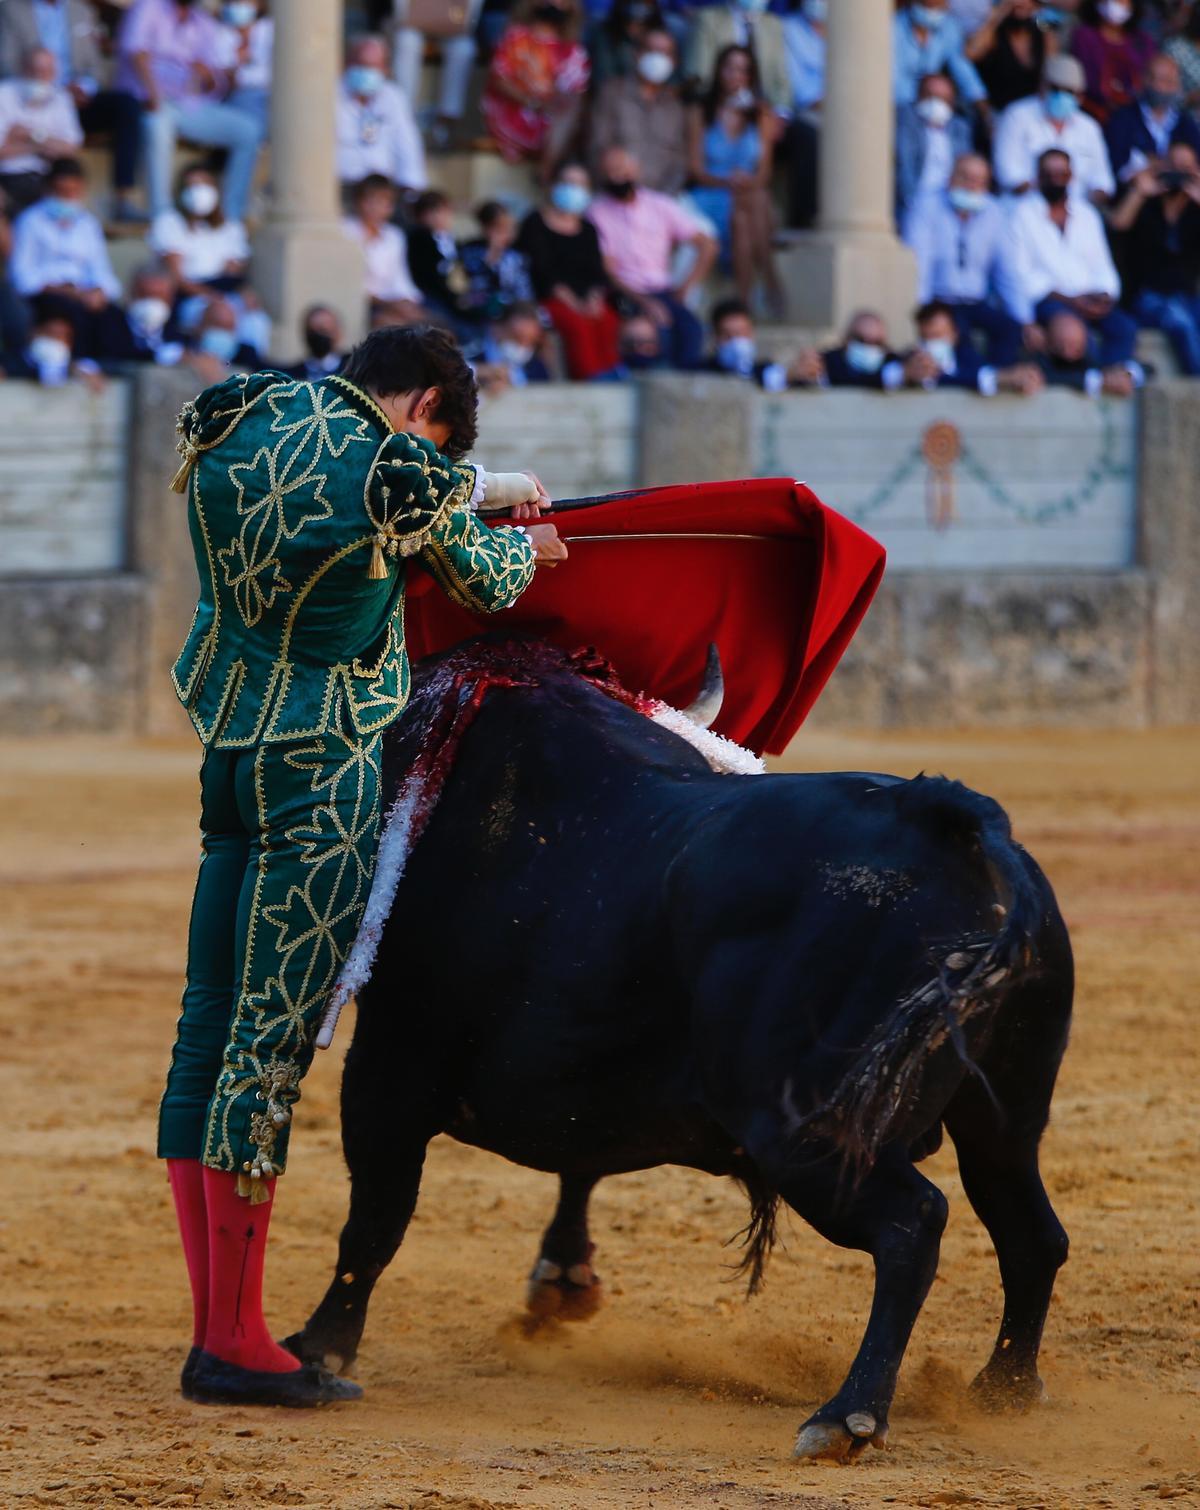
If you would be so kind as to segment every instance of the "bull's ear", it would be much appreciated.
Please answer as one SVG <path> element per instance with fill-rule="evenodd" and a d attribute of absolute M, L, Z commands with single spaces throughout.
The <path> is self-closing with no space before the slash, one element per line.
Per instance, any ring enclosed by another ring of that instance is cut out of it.
<path fill-rule="evenodd" d="M 714 642 L 709 644 L 703 681 L 698 695 L 694 702 L 682 711 L 699 726 L 706 729 L 711 727 L 720 713 L 723 703 L 725 687 L 718 648 Z"/>

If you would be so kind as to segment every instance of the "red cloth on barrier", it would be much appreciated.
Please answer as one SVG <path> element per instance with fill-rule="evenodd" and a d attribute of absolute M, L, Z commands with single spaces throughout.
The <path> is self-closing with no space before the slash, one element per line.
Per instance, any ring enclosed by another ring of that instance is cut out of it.
<path fill-rule="evenodd" d="M 715 730 L 758 752 L 781 753 L 816 700 L 866 612 L 883 574 L 885 552 L 876 540 L 820 502 L 804 484 L 778 478 L 649 488 L 622 493 L 574 507 L 567 501 L 550 517 L 570 546 L 570 561 L 552 570 L 542 569 L 517 604 L 495 616 L 475 615 L 452 604 L 423 572 L 410 577 L 406 617 L 409 654 L 420 659 L 486 630 L 520 631 L 541 637 L 567 651 L 592 644 L 613 664 L 624 685 L 680 707 L 692 701 L 700 686 L 709 642 L 718 644 L 727 690 Z"/>

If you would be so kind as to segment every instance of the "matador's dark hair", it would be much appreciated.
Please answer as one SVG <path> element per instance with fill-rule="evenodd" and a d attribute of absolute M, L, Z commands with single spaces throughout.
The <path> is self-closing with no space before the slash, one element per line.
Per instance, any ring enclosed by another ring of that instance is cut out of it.
<path fill-rule="evenodd" d="M 350 352 L 341 376 L 356 385 L 384 397 L 436 386 L 442 395 L 436 416 L 437 422 L 450 425 L 450 435 L 443 449 L 453 459 L 463 458 L 474 446 L 477 434 L 478 391 L 475 376 L 449 330 L 428 325 L 387 326 L 372 332 Z"/>

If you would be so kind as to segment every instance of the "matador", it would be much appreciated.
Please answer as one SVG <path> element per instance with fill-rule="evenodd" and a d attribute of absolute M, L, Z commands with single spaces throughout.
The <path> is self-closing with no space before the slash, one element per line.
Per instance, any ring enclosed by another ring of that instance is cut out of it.
<path fill-rule="evenodd" d="M 166 1162 L 193 1293 L 193 1344 L 180 1383 L 186 1397 L 208 1403 L 312 1405 L 359 1397 L 359 1386 L 299 1360 L 273 1340 L 262 1313 L 262 1278 L 268 1225 L 278 1176 L 285 1168 L 292 1118 L 321 1018 L 368 901 L 380 824 L 382 734 L 404 709 L 410 687 L 404 624 L 405 574 L 414 560 L 458 603 L 480 612 L 503 609 L 523 593 L 538 562 L 554 564 L 566 551 L 547 522 L 488 528 L 477 520 L 480 510 L 533 521 L 548 501 L 532 473 L 489 474 L 462 460 L 476 439 L 475 377 L 447 333 L 424 326 L 376 331 L 352 352 L 341 374 L 311 384 L 271 372 L 233 377 L 201 394 L 180 416 L 178 491 L 185 491 L 201 590 L 192 628 L 173 670 L 175 687 L 205 747 L 200 779 L 202 854 L 189 931 L 186 988 L 159 1118 L 158 1153 Z"/>

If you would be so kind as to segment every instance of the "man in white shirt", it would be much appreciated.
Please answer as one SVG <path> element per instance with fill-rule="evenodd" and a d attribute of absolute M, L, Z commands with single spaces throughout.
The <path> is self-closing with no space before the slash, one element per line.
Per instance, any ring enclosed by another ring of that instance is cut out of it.
<path fill-rule="evenodd" d="M 1046 59 L 1040 93 L 1014 102 L 998 117 L 992 155 L 999 186 L 1010 194 L 1025 194 L 1035 182 L 1038 159 L 1048 150 L 1056 147 L 1069 155 L 1073 167 L 1072 194 L 1100 203 L 1114 196 L 1116 185 L 1104 137 L 1099 125 L 1080 108 L 1086 82 L 1082 65 L 1073 57 L 1060 53 Z"/>
<path fill-rule="evenodd" d="M 1052 148 L 1041 155 L 1037 167 L 1037 192 L 1027 195 L 1014 207 L 1009 226 L 1010 235 L 1004 266 L 1005 299 L 1011 315 L 1025 327 L 1026 342 L 1032 350 L 1045 348 L 1045 328 L 1056 314 L 1066 311 L 1085 321 L 1098 348 L 1098 364 L 1102 367 L 1131 361 L 1137 332 L 1136 323 L 1116 305 L 1121 283 L 1109 250 L 1102 218 L 1090 204 L 1069 194 L 1073 167 L 1065 151 Z"/>
<path fill-rule="evenodd" d="M 51 161 L 75 152 L 83 142 L 83 134 L 74 100 L 68 90 L 58 83 L 56 58 L 47 48 L 37 46 L 27 54 L 21 78 L 0 82 L 0 185 L 17 208 L 24 208 L 40 197 Z"/>
<path fill-rule="evenodd" d="M 368 296 L 372 329 L 381 324 L 408 324 L 424 318 L 421 293 L 411 276 L 407 256 L 407 242 L 404 232 L 393 223 L 397 205 L 396 191 L 390 180 L 382 175 L 368 175 L 356 185 L 354 193 L 354 214 L 345 218 L 342 223 L 344 232 L 363 247 L 365 268 L 365 290 Z"/>
<path fill-rule="evenodd" d="M 420 190 L 428 186 L 423 144 L 410 103 L 400 88 L 387 77 L 388 53 L 385 43 L 378 37 L 362 37 L 351 46 L 339 94 L 337 109 L 337 173 L 342 184 L 354 184 L 375 173 L 384 176 L 405 190 Z"/>
<path fill-rule="evenodd" d="M 942 194 L 920 197 L 909 212 L 903 227 L 903 236 L 916 255 L 918 274 L 917 303 L 922 306 L 933 300 L 951 307 L 961 336 L 979 330 L 986 338 L 989 365 L 1003 369 L 1017 361 L 1021 343 L 1021 327 L 994 299 L 1001 286 L 1008 229 L 1007 217 L 998 200 L 989 192 L 990 170 L 985 158 L 969 152 L 957 158 L 948 187 Z"/>

